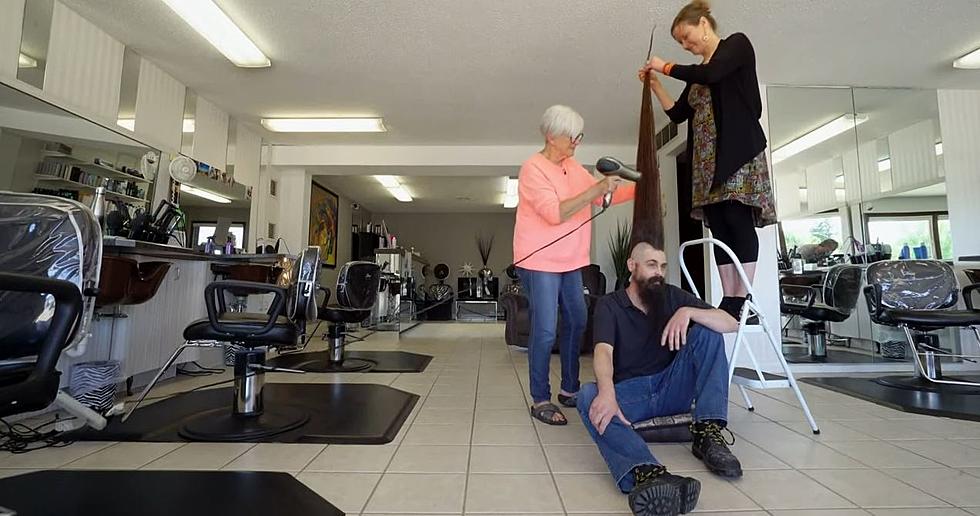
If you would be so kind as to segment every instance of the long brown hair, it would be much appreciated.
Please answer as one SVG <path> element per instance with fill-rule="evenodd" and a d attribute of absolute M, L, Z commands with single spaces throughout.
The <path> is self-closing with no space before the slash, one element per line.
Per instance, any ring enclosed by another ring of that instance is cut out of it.
<path fill-rule="evenodd" d="M 674 20 L 671 26 L 671 33 L 679 24 L 684 23 L 690 25 L 698 25 L 702 17 L 708 21 L 713 30 L 717 30 L 717 23 L 715 19 L 712 15 L 709 3 L 705 0 L 692 0 L 679 11 Z"/>

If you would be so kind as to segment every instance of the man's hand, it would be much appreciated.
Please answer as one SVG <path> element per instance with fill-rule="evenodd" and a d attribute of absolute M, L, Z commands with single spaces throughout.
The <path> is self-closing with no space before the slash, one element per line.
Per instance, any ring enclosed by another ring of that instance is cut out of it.
<path fill-rule="evenodd" d="M 601 392 L 592 402 L 589 413 L 590 420 L 597 429 L 600 435 L 604 434 L 605 430 L 614 417 L 618 417 L 627 425 L 632 425 L 625 417 L 622 412 L 615 397 L 614 392 Z"/>
<path fill-rule="evenodd" d="M 687 333 L 691 320 L 691 312 L 689 307 L 682 307 L 676 311 L 667 323 L 663 332 L 661 346 L 667 346 L 670 351 L 676 351 L 686 344 L 686 339 Z"/>

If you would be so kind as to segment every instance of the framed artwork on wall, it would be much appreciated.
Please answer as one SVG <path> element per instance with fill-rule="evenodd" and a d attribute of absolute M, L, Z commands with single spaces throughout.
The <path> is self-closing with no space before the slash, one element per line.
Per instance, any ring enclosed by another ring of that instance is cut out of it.
<path fill-rule="evenodd" d="M 339 204 L 338 195 L 314 182 L 311 186 L 310 216 L 309 229 L 309 245 L 321 247 L 321 259 L 325 267 L 335 268 L 337 264 Z"/>

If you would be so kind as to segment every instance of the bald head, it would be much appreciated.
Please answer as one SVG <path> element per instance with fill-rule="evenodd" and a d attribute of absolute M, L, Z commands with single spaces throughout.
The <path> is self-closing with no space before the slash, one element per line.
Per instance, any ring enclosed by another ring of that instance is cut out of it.
<path fill-rule="evenodd" d="M 631 274 L 631 278 L 637 283 L 641 283 L 653 277 L 663 278 L 666 272 L 666 256 L 663 250 L 657 248 L 645 241 L 640 241 L 633 248 L 627 263 L 628 268 Z"/>

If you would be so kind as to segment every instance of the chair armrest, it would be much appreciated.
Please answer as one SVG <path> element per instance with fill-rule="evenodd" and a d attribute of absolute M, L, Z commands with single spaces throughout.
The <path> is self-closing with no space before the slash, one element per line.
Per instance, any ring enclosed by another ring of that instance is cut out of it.
<path fill-rule="evenodd" d="M 55 311 L 37 359 L 34 374 L 47 374 L 54 370 L 62 351 L 68 344 L 82 310 L 83 303 L 80 291 L 73 283 L 67 281 L 19 274 L 0 273 L 0 291 L 46 294 L 52 295 L 55 300 Z"/>
<path fill-rule="evenodd" d="M 783 285 L 780 285 L 780 295 L 783 300 L 787 295 L 791 296 L 798 295 L 793 293 L 793 291 L 800 292 L 804 292 L 806 297 L 806 308 L 812 307 L 819 292 L 819 288 L 815 286 L 809 286 L 787 284 Z"/>
<path fill-rule="evenodd" d="M 882 307 L 880 302 L 881 298 L 881 289 L 880 285 L 868 285 L 863 290 L 869 310 L 869 314 L 871 319 L 876 322 L 879 320 L 882 312 Z"/>
<path fill-rule="evenodd" d="M 209 322 L 216 331 L 230 335 L 242 337 L 259 335 L 269 332 L 275 325 L 279 316 L 282 312 L 285 303 L 287 292 L 285 288 L 266 283 L 229 280 L 211 282 L 205 289 L 205 299 Z M 227 289 L 234 289 L 238 291 L 244 291 L 250 294 L 264 294 L 273 293 L 275 297 L 268 313 L 269 318 L 263 327 L 257 331 L 247 330 L 228 326 L 220 322 L 220 317 L 224 312 L 218 310 L 220 301 L 224 299 L 224 294 Z"/>
<path fill-rule="evenodd" d="M 976 309 L 973 305 L 973 301 L 972 296 L 973 292 L 980 290 L 980 283 L 975 283 L 966 286 L 962 290 L 962 295 L 965 303 L 968 310 L 975 311 Z"/>

